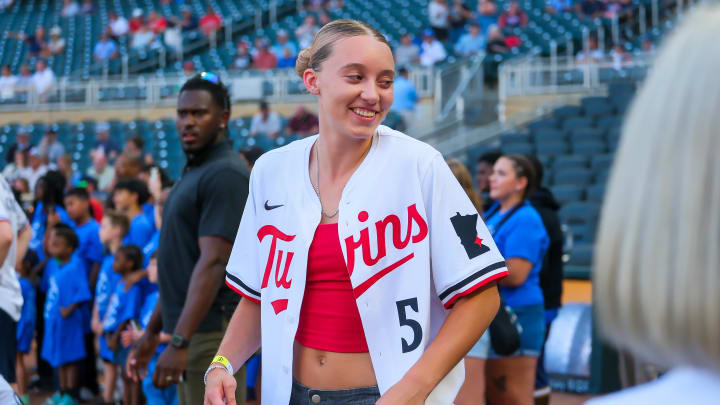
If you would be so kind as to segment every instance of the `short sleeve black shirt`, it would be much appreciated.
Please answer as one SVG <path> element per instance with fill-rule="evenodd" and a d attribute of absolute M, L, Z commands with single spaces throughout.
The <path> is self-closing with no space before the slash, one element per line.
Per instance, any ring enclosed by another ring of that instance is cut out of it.
<path fill-rule="evenodd" d="M 158 249 L 158 280 L 162 313 L 163 329 L 169 332 L 174 330 L 184 305 L 194 267 L 200 256 L 199 237 L 206 236 L 221 237 L 233 243 L 248 195 L 249 183 L 249 171 L 246 165 L 233 151 L 229 142 L 225 141 L 215 145 L 189 161 L 180 179 L 171 190 L 164 206 L 162 226 Z M 198 328 L 198 332 L 220 331 L 224 317 L 230 317 L 240 297 L 223 284 L 208 313 Z"/>

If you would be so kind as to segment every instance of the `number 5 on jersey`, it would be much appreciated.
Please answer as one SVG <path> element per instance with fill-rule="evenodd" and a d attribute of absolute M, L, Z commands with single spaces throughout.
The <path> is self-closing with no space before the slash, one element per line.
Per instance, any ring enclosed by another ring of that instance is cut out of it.
<path fill-rule="evenodd" d="M 422 336 L 423 334 L 421 324 L 417 321 L 413 319 L 408 319 L 406 309 L 408 307 L 416 313 L 419 313 L 417 296 L 409 299 L 401 300 L 396 302 L 399 319 L 399 323 L 401 327 L 406 326 L 411 328 L 413 333 L 413 338 L 411 343 L 408 343 L 405 338 L 401 338 L 402 348 L 402 353 L 408 353 L 418 348 L 422 340 Z"/>

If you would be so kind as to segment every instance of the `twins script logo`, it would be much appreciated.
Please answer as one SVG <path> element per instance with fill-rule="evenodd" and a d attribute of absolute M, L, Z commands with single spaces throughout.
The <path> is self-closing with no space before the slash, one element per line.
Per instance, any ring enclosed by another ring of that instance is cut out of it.
<path fill-rule="evenodd" d="M 272 237 L 270 249 L 264 273 L 261 289 L 267 288 L 270 280 L 270 274 L 273 268 L 273 264 L 275 264 L 275 272 L 274 283 L 277 288 L 289 289 L 293 280 L 288 279 L 288 274 L 294 253 L 290 251 L 286 252 L 277 248 L 277 240 L 288 242 L 293 241 L 296 235 L 288 235 L 271 225 L 261 227 L 257 234 L 260 243 L 268 234 Z M 277 314 L 287 309 L 288 303 L 288 299 L 281 299 L 270 302 L 275 312 Z M 285 261 L 283 267 L 283 256 L 285 256 Z M 277 260 L 276 257 L 276 249 L 277 251 Z M 281 273 L 281 266 L 283 269 Z"/>
<path fill-rule="evenodd" d="M 357 242 L 353 236 L 347 237 L 345 241 L 347 254 L 347 264 L 349 275 L 353 274 L 355 263 L 355 252 L 357 248 L 361 249 L 363 263 L 369 267 L 373 266 L 387 255 L 386 238 L 386 232 L 389 225 L 392 229 L 392 244 L 398 251 L 407 247 L 411 243 L 419 243 L 428 236 L 428 226 L 425 220 L 419 213 L 415 204 L 407 208 L 407 224 L 405 235 L 402 235 L 401 222 L 399 217 L 395 215 L 389 215 L 382 220 L 375 222 L 375 232 L 373 236 L 377 247 L 377 254 L 373 258 L 371 250 L 372 243 L 370 233 L 370 226 L 361 230 Z M 414 252 L 376 273 L 366 281 L 354 288 L 355 298 L 359 297 L 377 281 L 414 257 Z M 358 215 L 359 222 L 366 222 L 370 215 L 365 211 L 361 211 Z M 418 229 L 416 234 L 412 235 L 414 226 Z"/>

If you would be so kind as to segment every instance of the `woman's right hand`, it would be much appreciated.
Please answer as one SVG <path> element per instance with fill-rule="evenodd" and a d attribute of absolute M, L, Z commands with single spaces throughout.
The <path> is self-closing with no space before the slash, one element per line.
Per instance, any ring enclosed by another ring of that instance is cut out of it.
<path fill-rule="evenodd" d="M 236 405 L 235 392 L 237 385 L 235 378 L 222 368 L 217 368 L 210 371 L 208 375 L 205 390 L 204 405 Z"/>

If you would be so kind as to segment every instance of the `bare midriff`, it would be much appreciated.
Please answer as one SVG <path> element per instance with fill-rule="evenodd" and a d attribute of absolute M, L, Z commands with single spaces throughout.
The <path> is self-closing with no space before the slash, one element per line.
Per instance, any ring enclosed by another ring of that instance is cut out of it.
<path fill-rule="evenodd" d="M 314 349 L 302 345 L 296 341 L 294 345 L 293 376 L 296 381 L 305 386 L 316 389 L 333 390 L 349 389 L 378 385 L 369 353 L 340 353 Z"/>

